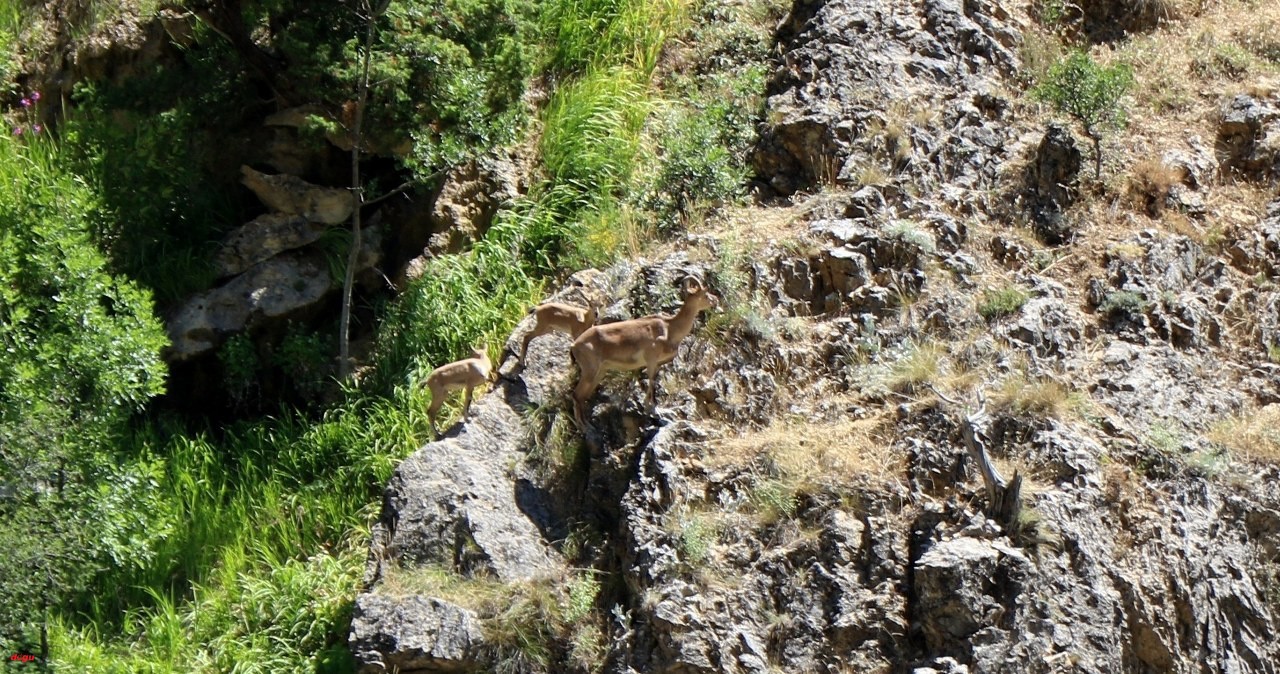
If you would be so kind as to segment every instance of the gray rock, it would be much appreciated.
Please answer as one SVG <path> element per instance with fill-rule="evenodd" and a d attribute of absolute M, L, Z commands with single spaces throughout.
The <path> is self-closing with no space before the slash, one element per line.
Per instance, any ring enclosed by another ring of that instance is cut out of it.
<path fill-rule="evenodd" d="M 1242 229 L 1227 249 L 1227 253 L 1233 265 L 1244 272 L 1251 274 L 1264 274 L 1271 278 L 1280 275 L 1280 198 L 1268 204 L 1266 217 L 1254 228 Z"/>
<path fill-rule="evenodd" d="M 466 574 L 486 574 L 503 581 L 525 580 L 544 576 L 559 568 L 558 557 L 543 539 L 538 524 L 524 510 L 530 506 L 513 486 L 506 467 L 521 459 L 528 434 L 517 406 L 521 400 L 508 385 L 473 401 L 471 416 L 449 437 L 425 445 L 398 466 L 384 493 L 382 517 L 375 524 L 369 576 L 379 576 L 380 565 L 390 560 L 409 566 L 434 564 Z"/>
<path fill-rule="evenodd" d="M 207 352 L 217 347 L 227 335 L 254 328 L 266 321 L 285 318 L 319 303 L 335 286 L 326 261 L 319 254 L 300 252 L 282 255 L 260 263 L 222 285 L 189 298 L 170 318 L 167 325 L 171 344 L 165 355 L 168 360 L 184 360 Z"/>
<path fill-rule="evenodd" d="M 1221 113 L 1217 135 L 1218 159 L 1221 166 L 1247 177 L 1266 178 L 1280 173 L 1280 98 L 1261 99 L 1241 93 L 1224 105 Z"/>
<path fill-rule="evenodd" d="M 980 629 L 1000 626 L 1006 610 L 1002 603 L 1006 590 L 1001 587 L 1001 575 L 1026 575 L 1030 562 L 1020 551 L 992 542 L 963 537 L 938 543 L 915 562 L 915 584 L 919 599 L 914 608 L 920 620 L 927 646 L 932 651 L 950 652 L 969 646 L 969 641 Z"/>
<path fill-rule="evenodd" d="M 480 622 L 471 611 L 438 599 L 417 596 L 391 597 L 366 593 L 357 597 L 348 643 L 359 666 L 357 670 L 361 674 L 377 674 L 401 672 L 476 672 L 482 664 L 483 633 Z"/>
<path fill-rule="evenodd" d="M 1131 250 L 1142 250 L 1140 256 L 1128 251 L 1110 252 L 1106 257 L 1106 277 L 1090 280 L 1089 302 L 1099 309 L 1103 324 L 1125 338 L 1140 343 L 1163 341 L 1185 349 L 1200 349 L 1219 344 L 1223 334 L 1223 314 L 1229 299 L 1235 294 L 1235 286 L 1222 259 L 1208 254 L 1197 244 L 1186 237 L 1164 235 L 1148 229 L 1125 242 Z"/>
<path fill-rule="evenodd" d="M 996 167 L 1003 156 L 1007 130 L 990 122 L 1008 108 L 991 87 L 981 85 L 1017 68 L 1016 48 L 1021 36 L 1009 15 L 997 4 L 989 1 L 913 0 L 906 2 L 846 0 L 799 4 L 779 29 L 779 43 L 785 54 L 769 85 L 768 115 L 771 123 L 764 131 L 752 160 L 759 174 L 779 194 L 786 195 L 820 181 L 852 182 L 862 166 L 886 166 L 919 176 L 957 178 L 975 187 L 994 179 Z M 884 139 L 868 130 L 889 127 L 884 112 L 893 102 L 914 101 L 929 108 L 948 100 L 938 127 L 926 128 L 903 124 L 891 156 L 883 156 Z"/>
<path fill-rule="evenodd" d="M 329 188 L 312 185 L 294 176 L 281 174 L 269 175 L 256 171 L 248 166 L 241 166 L 242 182 L 272 211 L 290 215 L 299 215 L 317 223 L 330 224 L 344 223 L 350 217 L 355 202 L 350 190 L 345 188 Z"/>
<path fill-rule="evenodd" d="M 1074 137 L 1066 127 L 1056 124 L 1050 124 L 1038 146 L 1030 177 L 1032 192 L 1031 205 L 1037 233 L 1048 243 L 1055 245 L 1062 243 L 1070 238 L 1071 232 L 1064 227 L 1062 213 L 1071 206 L 1077 195 L 1078 176 L 1082 165 L 1082 153 L 1078 148 Z"/>
<path fill-rule="evenodd" d="M 430 218 L 436 232 L 429 247 L 435 253 L 457 252 L 471 242 L 483 236 L 500 208 L 510 203 L 525 191 L 524 170 L 509 158 L 485 157 L 454 167 L 445 177 L 444 182 L 432 205 Z"/>
<path fill-rule="evenodd" d="M 222 247 L 215 257 L 215 266 L 220 276 L 231 276 L 242 272 L 254 265 L 280 253 L 302 247 L 319 240 L 329 226 L 313 222 L 302 216 L 274 213 L 260 216 L 229 233 L 222 242 Z"/>

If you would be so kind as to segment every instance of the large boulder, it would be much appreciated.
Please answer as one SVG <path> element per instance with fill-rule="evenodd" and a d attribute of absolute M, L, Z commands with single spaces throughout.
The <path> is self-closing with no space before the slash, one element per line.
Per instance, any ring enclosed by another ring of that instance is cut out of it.
<path fill-rule="evenodd" d="M 356 601 L 349 640 L 350 649 L 360 665 L 359 674 L 382 674 L 398 672 L 461 672 L 476 671 L 481 664 L 481 647 L 484 641 L 481 623 L 473 612 L 442 600 L 418 596 L 394 597 L 363 593 Z"/>
<path fill-rule="evenodd" d="M 991 180 L 1004 155 L 1008 130 L 995 122 L 1008 106 L 992 85 L 1002 73 L 1013 73 L 1019 63 L 1015 52 L 1021 36 L 1011 18 L 999 4 L 985 0 L 828 0 L 797 5 L 779 30 L 779 42 L 785 56 L 769 82 L 768 119 L 753 160 L 757 171 L 776 193 L 786 195 L 820 182 L 852 183 L 861 169 L 872 164 L 974 185 Z M 913 103 L 924 109 L 942 109 L 938 125 L 916 124 L 909 118 L 893 118 L 889 111 L 909 108 Z"/>
<path fill-rule="evenodd" d="M 330 188 L 313 185 L 295 176 L 285 174 L 269 175 L 255 170 L 248 166 L 241 166 L 242 182 L 271 210 L 279 213 L 302 216 L 312 221 L 325 224 L 338 224 L 346 222 L 350 216 L 355 203 L 351 190 L 344 188 Z"/>
<path fill-rule="evenodd" d="M 260 216 L 231 232 L 223 239 L 222 247 L 215 256 L 215 266 L 220 276 L 231 276 L 242 272 L 256 264 L 286 251 L 303 247 L 320 239 L 329 226 L 322 223 L 314 222 L 304 216 L 279 213 L 273 213 Z"/>
<path fill-rule="evenodd" d="M 321 301 L 335 286 L 324 256 L 311 252 L 299 252 L 275 257 L 255 266 L 221 286 L 198 294 L 188 299 L 173 315 L 167 323 L 172 346 L 165 352 L 168 360 L 185 360 L 205 353 L 217 347 L 227 335 L 250 329 L 267 320 L 286 318 Z"/>

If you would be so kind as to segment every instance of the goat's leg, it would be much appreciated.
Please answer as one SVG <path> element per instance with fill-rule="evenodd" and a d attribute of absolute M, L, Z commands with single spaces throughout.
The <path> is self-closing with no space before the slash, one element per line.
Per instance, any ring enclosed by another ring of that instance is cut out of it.
<path fill-rule="evenodd" d="M 541 326 L 536 326 L 528 332 L 523 339 L 520 355 L 520 362 L 523 363 L 526 357 L 529 343 L 535 338 L 545 333 L 541 330 Z"/>
<path fill-rule="evenodd" d="M 656 357 L 650 357 L 647 364 L 648 384 L 647 403 L 651 414 L 656 408 L 656 377 L 661 364 Z"/>
<path fill-rule="evenodd" d="M 464 421 L 468 417 L 472 399 L 473 386 L 469 386 L 465 388 L 464 401 L 464 407 L 462 417 Z"/>
<path fill-rule="evenodd" d="M 443 393 L 432 388 L 432 402 L 428 410 L 429 421 L 433 437 L 433 439 L 438 438 L 439 435 L 436 424 L 437 414 L 443 403 Z"/>
<path fill-rule="evenodd" d="M 598 379 L 594 372 L 590 373 L 583 371 L 575 388 L 573 398 L 575 420 L 580 430 L 585 432 L 586 426 L 584 409 L 587 401 L 594 393 L 598 385 Z"/>

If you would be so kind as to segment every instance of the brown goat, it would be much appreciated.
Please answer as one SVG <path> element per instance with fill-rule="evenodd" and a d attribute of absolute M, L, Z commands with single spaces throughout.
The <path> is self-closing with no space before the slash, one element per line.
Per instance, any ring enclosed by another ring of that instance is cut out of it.
<path fill-rule="evenodd" d="M 473 390 L 476 386 L 492 379 L 494 372 L 486 351 L 479 348 L 472 348 L 472 357 L 443 365 L 432 371 L 426 379 L 426 385 L 431 391 L 432 401 L 428 411 L 429 419 L 433 436 L 438 437 L 436 426 L 437 414 L 449 392 L 458 389 L 465 389 L 463 420 L 468 416 L 471 403 Z"/>
<path fill-rule="evenodd" d="M 660 366 L 674 359 L 681 341 L 691 332 L 695 319 L 700 312 L 718 305 L 718 298 L 707 290 L 696 278 L 689 276 L 681 281 L 685 297 L 683 304 L 674 316 L 656 315 L 595 326 L 584 331 L 574 342 L 571 348 L 571 356 L 580 368 L 581 373 L 573 395 L 575 419 L 580 429 L 585 429 L 583 406 L 596 390 L 605 373 L 610 370 L 630 370 L 646 368 L 649 381 L 647 401 L 651 409 L 656 404 L 655 393 L 656 376 Z"/>

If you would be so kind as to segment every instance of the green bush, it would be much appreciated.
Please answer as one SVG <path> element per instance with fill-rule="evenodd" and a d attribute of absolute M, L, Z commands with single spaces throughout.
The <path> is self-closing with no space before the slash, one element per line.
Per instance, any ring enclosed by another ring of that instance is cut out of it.
<path fill-rule="evenodd" d="M 686 218 L 708 208 L 717 206 L 740 197 L 747 178 L 747 169 L 720 140 L 717 126 L 713 120 L 698 110 L 675 109 L 662 125 L 663 155 L 659 169 L 654 178 L 646 204 L 657 216 L 660 229 L 669 233 L 681 229 Z"/>
<path fill-rule="evenodd" d="M 1081 124 L 1085 132 L 1093 142 L 1095 155 L 1095 178 L 1101 178 L 1101 142 L 1104 129 L 1124 126 L 1125 116 L 1121 101 L 1133 85 L 1132 69 L 1126 64 L 1103 66 L 1096 63 L 1086 51 L 1076 50 L 1050 68 L 1044 79 L 1033 91 L 1034 96 L 1050 103 L 1060 112 L 1067 114 Z"/>
<path fill-rule="evenodd" d="M 158 354 L 168 342 L 148 292 L 109 271 L 106 257 L 92 244 L 90 232 L 101 205 L 83 177 L 68 171 L 56 145 L 45 137 L 27 134 L 26 140 L 0 139 L 0 548 L 0 595 L 29 598 L 0 606 L 0 639 L 22 641 L 49 618 L 49 610 L 66 606 L 83 592 L 97 572 L 105 566 L 127 567 L 148 559 L 156 536 L 164 536 L 163 513 L 147 506 L 148 469 L 115 466 L 109 451 L 131 415 L 164 389 L 166 370 Z"/>
<path fill-rule="evenodd" d="M 978 302 L 977 309 L 978 313 L 986 319 L 991 320 L 1001 317 L 1011 315 L 1019 311 L 1028 300 L 1029 296 L 1025 291 L 1015 286 L 1007 286 L 999 289 L 988 289 L 984 290 Z"/>
<path fill-rule="evenodd" d="M 1133 291 L 1112 291 L 1105 296 L 1098 307 L 1099 312 L 1109 316 L 1123 316 L 1134 317 L 1141 316 L 1149 306 L 1149 302 L 1141 293 Z"/>

